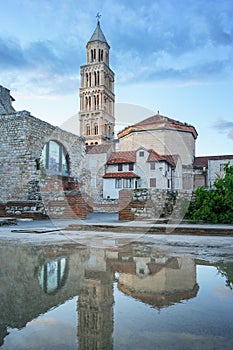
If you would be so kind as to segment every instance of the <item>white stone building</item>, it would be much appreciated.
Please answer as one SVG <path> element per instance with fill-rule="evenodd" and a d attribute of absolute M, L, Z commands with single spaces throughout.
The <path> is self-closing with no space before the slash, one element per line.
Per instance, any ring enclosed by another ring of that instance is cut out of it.
<path fill-rule="evenodd" d="M 216 179 L 221 178 L 224 176 L 224 168 L 226 164 L 233 165 L 233 155 L 218 155 L 214 156 L 205 156 L 195 157 L 194 166 L 194 188 L 197 188 L 199 186 L 203 186 L 207 188 L 212 188 L 214 183 Z"/>
<path fill-rule="evenodd" d="M 145 147 L 147 149 L 152 149 L 161 155 L 171 156 L 175 154 L 179 156 L 182 164 L 182 175 L 180 178 L 178 188 L 189 189 L 193 189 L 193 164 L 195 156 L 195 144 L 197 136 L 198 135 L 196 129 L 192 126 L 164 116 L 158 113 L 157 115 L 147 118 L 136 124 L 127 127 L 118 133 L 119 143 L 119 149 L 122 151 L 136 150 L 141 147 Z"/>
<path fill-rule="evenodd" d="M 103 177 L 103 198 L 117 199 L 119 195 L 119 190 L 128 188 L 131 189 L 146 188 L 169 189 L 169 190 L 176 189 L 180 189 L 181 187 L 182 168 L 180 159 L 178 155 L 170 156 L 162 156 L 153 150 L 152 149 L 148 150 L 143 147 L 141 147 L 135 151 L 127 151 L 113 152 L 108 160 L 106 164 L 106 171 Z"/>

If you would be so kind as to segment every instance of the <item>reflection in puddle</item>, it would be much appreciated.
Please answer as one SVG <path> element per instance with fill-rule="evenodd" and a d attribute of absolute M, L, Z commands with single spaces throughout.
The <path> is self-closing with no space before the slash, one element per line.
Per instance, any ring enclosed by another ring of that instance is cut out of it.
<path fill-rule="evenodd" d="M 231 349 L 233 344 L 233 318 L 232 314 L 233 302 L 232 282 L 233 278 L 233 264 L 221 262 L 216 267 L 207 262 L 201 263 L 186 257 L 166 256 L 150 244 L 131 243 L 120 248 L 110 248 L 104 249 L 88 247 L 58 245 L 34 248 L 9 244 L 0 246 L 0 348 L 4 350 L 15 349 L 23 350 L 60 349 L 155 349 L 223 349 Z"/>
<path fill-rule="evenodd" d="M 45 293 L 54 293 L 65 283 L 65 279 L 67 276 L 67 268 L 68 270 L 67 258 L 63 257 L 61 257 L 54 260 L 48 262 L 39 268 L 39 275 L 38 277 L 40 286 L 41 286 Z"/>

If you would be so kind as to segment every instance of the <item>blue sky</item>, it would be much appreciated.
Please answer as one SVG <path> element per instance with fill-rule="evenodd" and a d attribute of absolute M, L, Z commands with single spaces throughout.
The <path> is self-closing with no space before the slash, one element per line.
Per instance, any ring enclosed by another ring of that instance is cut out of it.
<path fill-rule="evenodd" d="M 233 154 L 233 0 L 148 0 L 142 1 L 84 0 L 0 0 L 1 5 L 0 18 L 0 84 L 10 89 L 15 98 L 14 107 L 18 110 L 26 109 L 35 116 L 56 125 L 60 125 L 79 111 L 80 65 L 85 64 L 86 58 L 86 44 L 96 27 L 96 13 L 101 12 L 101 27 L 111 47 L 110 65 L 115 73 L 115 91 L 117 105 L 126 106 L 123 114 L 117 111 L 117 126 L 134 123 L 158 111 L 163 115 L 194 125 L 198 132 L 196 155 Z"/>

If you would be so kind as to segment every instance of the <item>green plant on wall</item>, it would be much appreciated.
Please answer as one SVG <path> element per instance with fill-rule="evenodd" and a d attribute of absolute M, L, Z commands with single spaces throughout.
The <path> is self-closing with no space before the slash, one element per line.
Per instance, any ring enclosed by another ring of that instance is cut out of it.
<path fill-rule="evenodd" d="M 213 223 L 233 224 L 233 166 L 226 164 L 224 168 L 224 177 L 216 179 L 214 183 L 213 189 L 209 190 L 203 187 L 197 187 L 195 194 L 195 201 L 192 202 L 189 208 L 187 215 L 188 218 L 197 222 L 201 221 Z"/>

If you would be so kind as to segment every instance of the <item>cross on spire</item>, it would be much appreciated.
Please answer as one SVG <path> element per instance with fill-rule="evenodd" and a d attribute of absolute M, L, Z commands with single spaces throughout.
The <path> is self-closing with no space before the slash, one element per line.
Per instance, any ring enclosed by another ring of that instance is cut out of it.
<path fill-rule="evenodd" d="M 96 16 L 98 23 L 101 17 L 101 15 L 98 11 Z"/>

